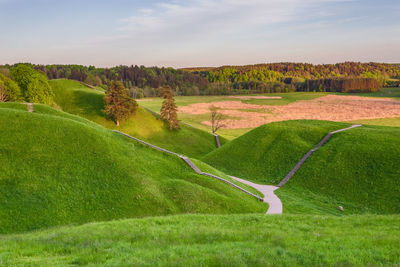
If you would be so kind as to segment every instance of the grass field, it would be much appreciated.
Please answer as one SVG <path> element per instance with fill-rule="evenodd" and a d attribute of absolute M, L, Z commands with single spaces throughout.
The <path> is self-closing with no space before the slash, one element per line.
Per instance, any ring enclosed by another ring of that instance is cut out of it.
<path fill-rule="evenodd" d="M 388 97 L 396 99 L 400 98 L 400 88 L 381 88 L 378 92 L 372 93 L 353 93 L 349 94 L 335 93 L 322 93 L 302 92 L 275 94 L 263 94 L 266 96 L 278 96 L 282 99 L 245 99 L 235 98 L 228 96 L 176 96 L 176 102 L 178 106 L 183 107 L 193 104 L 204 103 L 209 103 L 225 101 L 233 101 L 238 103 L 271 106 L 283 106 L 302 100 L 311 100 L 328 95 L 353 96 L 384 97 Z M 180 118 L 185 122 L 205 131 L 210 131 L 210 126 L 204 125 L 203 122 L 210 120 L 210 113 L 194 114 L 184 112 L 180 114 Z M 399 117 L 395 118 L 371 119 L 355 120 L 354 122 L 374 125 L 391 126 L 398 127 L 400 124 Z M 218 134 L 230 140 L 232 140 L 242 135 L 252 129 L 245 125 L 245 128 L 233 129 L 229 129 L 230 126 L 219 130 Z M 271 116 L 271 111 L 262 109 L 240 109 L 234 108 L 234 112 L 224 112 L 227 113 L 237 114 L 237 116 L 225 114 L 224 117 L 225 120 L 240 120 L 244 114 L 236 112 L 256 112 L 261 114 L 264 113 Z M 141 105 L 156 112 L 160 109 L 162 100 L 158 98 L 151 98 L 141 101 Z M 248 120 L 263 120 L 262 116 L 251 117 L 251 113 L 249 114 Z M 313 115 L 309 115 L 306 119 L 312 119 Z M 328 118 L 318 118 L 320 119 L 331 120 Z M 278 110 L 276 114 L 280 114 Z M 246 97 L 245 95 L 239 97 Z M 329 116 L 333 118 L 334 116 Z"/>
<path fill-rule="evenodd" d="M 342 217 L 326 216 L 304 216 L 226 215 L 221 216 L 203 215 L 184 215 L 95 223 L 72 227 L 64 227 L 23 234 L 0 236 L 0 262 L 5 266 L 67 266 L 74 265 L 97 266 L 267 266 L 397 266 L 400 261 L 400 251 L 398 247 L 400 240 L 400 216 L 346 216 Z"/>
<path fill-rule="evenodd" d="M 30 113 L 23 109 L 26 105 L 20 104 L 19 108 L 11 108 L 18 105 L 0 104 L 0 163 L 0 233 L 21 232 L 58 225 L 77 224 L 94 221 L 105 221 L 114 219 L 185 213 L 200 213 L 223 214 L 257 212 L 264 213 L 267 207 L 250 196 L 218 180 L 196 174 L 180 159 L 141 145 L 85 119 L 44 106 L 35 105 L 35 112 Z"/>
<path fill-rule="evenodd" d="M 116 129 L 172 151 L 192 157 L 198 158 L 210 152 L 216 148 L 214 136 L 201 130 L 184 125 L 181 125 L 181 129 L 178 131 L 171 132 L 163 121 L 157 119 L 149 112 L 143 108 L 139 108 L 135 116 L 121 123 L 121 127 L 117 127 L 114 122 L 106 119 L 103 112 L 104 106 L 103 98 L 104 94 L 89 88 L 75 81 L 60 79 L 62 80 L 51 80 L 50 83 L 54 90 L 55 94 L 55 102 L 60 106 L 63 111 L 83 117 L 111 129 Z M 222 138 L 222 144 L 226 140 Z"/>

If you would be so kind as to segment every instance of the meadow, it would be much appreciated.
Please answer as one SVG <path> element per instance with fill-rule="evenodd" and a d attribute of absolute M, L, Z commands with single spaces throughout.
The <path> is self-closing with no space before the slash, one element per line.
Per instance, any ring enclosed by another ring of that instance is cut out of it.
<path fill-rule="evenodd" d="M 92 223 L 79 226 L 67 226 L 23 234 L 0 236 L 0 262 L 6 266 L 73 266 L 77 265 L 94 266 L 248 266 L 395 266 L 400 262 L 400 251 L 398 247 L 400 240 L 400 219 L 399 215 L 373 216 L 368 215 L 339 217 L 333 216 L 289 215 L 276 216 L 254 215 L 182 215 Z"/>
<path fill-rule="evenodd" d="M 317 145 L 327 133 L 350 126 L 352 122 L 309 120 L 278 121 L 255 127 L 221 130 L 223 147 L 217 149 L 214 137 L 203 123 L 210 114 L 180 114 L 180 119 L 196 127 L 183 124 L 180 130 L 170 132 L 157 115 L 162 99 L 154 98 L 141 100 L 136 114 L 117 127 L 104 116 L 104 93 L 74 81 L 60 79 L 50 81 L 55 97 L 53 107 L 34 103 L 34 112 L 28 112 L 27 105 L 22 103 L 0 103 L 0 160 L 0 266 L 166 266 L 397 266 L 400 262 L 400 227 L 399 206 L 400 186 L 398 162 L 400 151 L 400 129 L 396 118 L 368 119 L 363 121 L 387 126 L 368 125 L 336 134 L 307 160 L 287 184 L 275 191 L 283 203 L 283 215 L 265 215 L 268 205 L 219 180 L 195 173 L 181 159 L 153 149 L 112 131 L 116 129 L 159 146 L 187 156 L 203 171 L 222 177 L 262 197 L 261 193 L 232 179 L 230 174 L 261 184 L 277 185 L 306 152 Z M 334 96 L 340 99 L 349 95 L 324 93 L 287 93 L 247 97 L 239 96 L 176 97 L 178 106 L 203 108 L 212 103 L 229 102 L 242 108 L 241 113 L 272 114 L 267 107 L 284 108 L 309 101 L 323 106 L 330 104 L 321 100 Z M 364 94 L 365 99 L 379 101 L 391 97 L 381 102 L 386 106 L 394 105 L 399 98 L 399 89 L 384 89 L 379 93 Z M 240 120 L 239 116 L 225 115 L 225 119 Z"/>

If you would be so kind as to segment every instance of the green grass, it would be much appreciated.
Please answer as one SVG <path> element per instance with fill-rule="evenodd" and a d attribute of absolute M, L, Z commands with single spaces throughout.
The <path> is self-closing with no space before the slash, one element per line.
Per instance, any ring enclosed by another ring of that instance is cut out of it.
<path fill-rule="evenodd" d="M 301 158 L 307 152 L 317 144 L 328 132 L 348 126 L 347 124 L 323 121 L 310 121 L 301 120 L 297 121 L 291 121 L 272 123 L 261 126 L 234 140 L 219 149 L 212 152 L 203 158 L 204 161 L 214 167 L 237 177 L 244 177 L 249 180 L 263 184 L 278 184 L 295 165 Z"/>
<path fill-rule="evenodd" d="M 336 200 L 336 206 L 341 205 L 351 213 L 370 213 L 383 214 L 400 213 L 400 170 L 399 166 L 400 152 L 400 128 L 371 126 L 362 126 L 333 136 L 326 145 L 312 155 L 285 186 L 280 190 L 285 191 L 294 188 L 299 191 L 304 189 Z M 285 203 L 285 197 L 281 200 Z"/>
<path fill-rule="evenodd" d="M 239 182 L 231 178 L 226 174 L 201 161 L 195 159 L 191 159 L 191 160 L 201 171 L 209 173 L 220 177 L 241 187 L 252 193 L 261 197 L 265 196 L 260 192 L 252 187 L 249 186 L 245 184 Z M 268 209 L 268 207 L 266 207 L 266 212 Z"/>
<path fill-rule="evenodd" d="M 400 117 L 395 117 L 393 118 L 388 118 L 370 119 L 360 120 L 352 121 L 352 123 L 363 124 L 372 125 L 383 126 L 400 127 Z"/>
<path fill-rule="evenodd" d="M 243 100 L 226 96 L 175 96 L 177 106 L 185 106 L 198 103 L 209 103 L 221 101 L 237 101 L 250 104 L 265 105 L 286 105 L 299 100 L 310 100 L 327 95 L 328 93 L 296 92 L 292 93 L 261 94 L 258 95 L 273 96 L 281 96 L 281 99 L 259 99 Z M 210 131 L 210 127 L 203 124 L 201 122 L 210 120 L 210 114 L 202 114 L 198 115 L 194 114 L 180 114 L 180 119 L 185 122 L 199 129 L 206 131 Z M 217 132 L 220 136 L 228 140 L 232 140 L 242 135 L 251 129 L 222 129 Z M 139 101 L 140 105 L 149 109 L 155 112 L 159 112 L 163 100 L 159 98 L 148 98 L 143 101 Z M 266 112 L 261 110 L 248 110 L 254 112 Z M 246 110 L 240 110 L 243 111 L 248 111 Z"/>
<path fill-rule="evenodd" d="M 95 223 L 74 227 L 63 227 L 24 234 L 0 236 L 0 262 L 6 266 L 70 266 L 74 265 L 95 266 L 397 266 L 400 261 L 400 251 L 398 247 L 400 240 L 400 216 L 373 216 L 369 215 L 337 217 L 331 216 L 276 216 L 254 215 L 225 215 L 221 216 L 203 215 L 185 215 Z"/>
<path fill-rule="evenodd" d="M 321 148 L 312 155 L 295 174 L 288 183 L 276 192 L 284 204 L 284 213 L 331 214 L 352 214 L 356 213 L 391 214 L 400 212 L 400 169 L 397 162 L 400 157 L 400 128 L 390 127 L 365 126 L 336 134 Z M 319 121 L 287 121 L 262 126 L 234 140 L 220 149 L 212 152 L 204 158 L 205 162 L 221 170 L 239 177 L 245 177 L 258 183 L 275 184 L 282 180 L 302 157 L 307 152 L 318 144 L 323 137 L 330 131 L 348 126 L 342 123 Z M 345 211 L 341 213 L 337 209 L 339 205 L 344 207 Z"/>
<path fill-rule="evenodd" d="M 172 151 L 192 157 L 199 158 L 210 152 L 216 148 L 216 143 L 214 137 L 210 134 L 201 130 L 191 127 L 185 125 L 181 125 L 181 129 L 176 131 L 170 131 L 165 123 L 143 108 L 139 108 L 134 116 L 127 120 L 122 122 L 120 127 L 117 127 L 114 122 L 106 119 L 103 112 L 104 106 L 103 100 L 104 94 L 89 88 L 75 81 L 60 79 L 62 80 L 54 80 L 50 81 L 56 95 L 55 101 L 62 110 L 72 114 L 75 114 L 90 120 L 110 129 L 117 129 L 121 131 Z M 223 138 L 222 143 L 226 142 Z"/>
<path fill-rule="evenodd" d="M 378 97 L 387 97 L 396 98 L 400 98 L 400 88 L 398 87 L 394 88 L 382 88 L 376 92 L 362 93 L 342 93 L 345 95 L 355 95 L 359 96 Z"/>
<path fill-rule="evenodd" d="M 35 105 L 35 112 L 30 113 L 25 110 L 12 109 L 3 104 L 0 107 L 0 163 L 0 233 L 18 232 L 61 225 L 126 218 L 173 214 L 198 213 L 224 214 L 229 213 L 265 212 L 265 206 L 252 197 L 215 179 L 195 174 L 181 159 L 149 148 L 82 118 L 39 105 Z"/>

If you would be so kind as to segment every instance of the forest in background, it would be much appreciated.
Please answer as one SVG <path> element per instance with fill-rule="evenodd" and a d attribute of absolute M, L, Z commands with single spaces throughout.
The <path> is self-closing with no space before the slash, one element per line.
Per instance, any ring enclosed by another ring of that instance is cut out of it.
<path fill-rule="evenodd" d="M 179 69 L 159 67 L 129 66 L 119 66 L 111 68 L 97 68 L 93 66 L 71 65 L 39 65 L 27 64 L 42 72 L 50 79 L 66 78 L 83 82 L 104 89 L 113 81 L 121 81 L 129 89 L 131 96 L 138 98 L 155 96 L 159 95 L 158 88 L 168 85 L 172 87 L 176 95 L 220 95 L 262 93 L 275 93 L 301 91 L 319 92 L 323 91 L 346 92 L 375 91 L 384 86 L 391 87 L 399 86 L 400 68 L 399 64 L 373 63 L 343 62 L 345 63 L 317 65 L 302 63 L 275 63 L 240 66 L 226 66 L 211 68 L 189 68 Z M 5 65 L 0 68 L 0 72 L 7 76 L 7 70 L 13 66 Z"/>

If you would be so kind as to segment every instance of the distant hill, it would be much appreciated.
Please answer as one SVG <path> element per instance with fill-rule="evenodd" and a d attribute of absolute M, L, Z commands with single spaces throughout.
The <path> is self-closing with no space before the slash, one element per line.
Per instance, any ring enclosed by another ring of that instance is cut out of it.
<path fill-rule="evenodd" d="M 179 159 L 144 146 L 104 128 L 88 120 L 41 105 L 34 105 L 34 112 L 28 112 L 25 104 L 7 103 L 0 103 L 0 182 L 0 233 L 20 232 L 60 225 L 138 217 L 188 213 L 200 213 L 223 214 L 232 213 L 265 212 L 265 205 L 246 194 L 213 178 L 197 175 Z"/>

